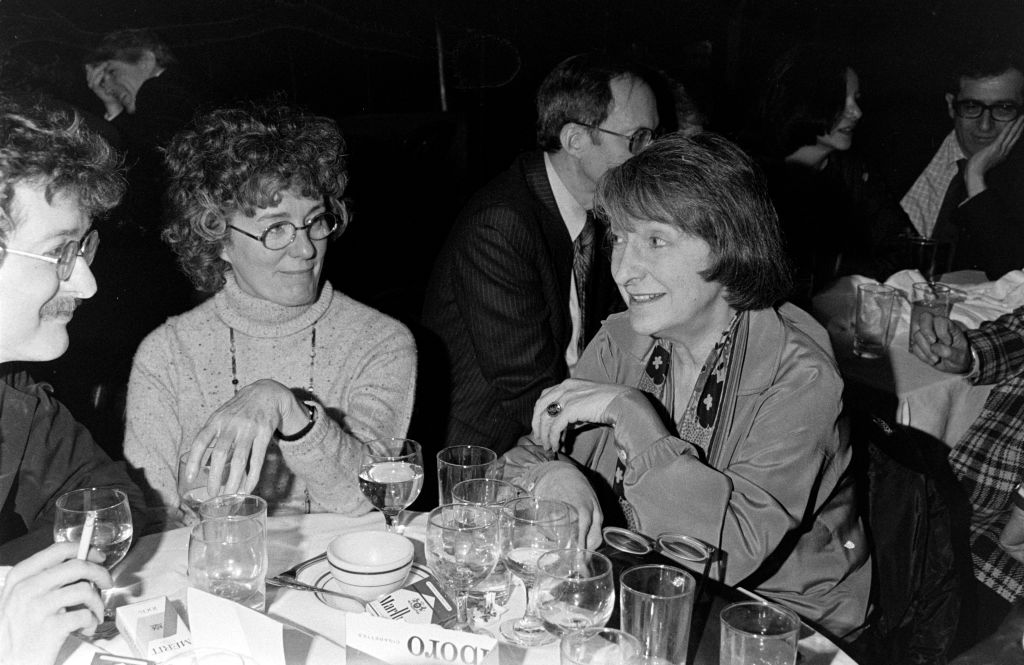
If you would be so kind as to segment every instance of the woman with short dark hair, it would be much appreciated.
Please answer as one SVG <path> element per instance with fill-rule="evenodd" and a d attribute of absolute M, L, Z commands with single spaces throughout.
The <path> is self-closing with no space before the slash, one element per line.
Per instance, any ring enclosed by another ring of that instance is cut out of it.
<path fill-rule="evenodd" d="M 724 551 L 724 581 L 745 584 L 842 636 L 856 631 L 865 621 L 871 577 L 868 549 L 847 470 L 851 451 L 839 432 L 842 386 L 826 332 L 803 310 L 778 302 L 789 290 L 789 277 L 775 218 L 759 174 L 744 153 L 723 138 L 706 133 L 687 138 L 679 134 L 667 136 L 604 176 L 596 201 L 611 227 L 613 276 L 629 309 L 609 318 L 581 357 L 572 378 L 543 392 L 534 409 L 532 434 L 506 455 L 506 474 L 537 495 L 561 498 L 578 505 L 589 545 L 600 543 L 604 507 L 615 511 L 608 519 L 650 536 L 680 532 L 700 539 Z M 537 446 L 569 453 L 551 462 Z"/>
<path fill-rule="evenodd" d="M 190 452 L 188 473 L 194 475 L 201 459 L 210 456 L 214 480 L 225 466 L 231 471 L 223 491 L 253 492 L 268 500 L 270 514 L 323 511 L 359 514 L 370 509 L 356 482 L 363 440 L 404 436 L 410 419 L 415 385 L 415 346 L 409 331 L 398 322 L 337 292 L 322 276 L 328 244 L 344 231 L 349 218 L 341 198 L 347 182 L 345 143 L 334 121 L 279 104 L 215 110 L 197 118 L 193 127 L 176 135 L 167 149 L 170 219 L 163 235 L 197 288 L 214 296 L 193 310 L 170 319 L 147 337 L 135 357 L 128 392 L 125 456 L 142 471 L 157 500 L 176 520 L 180 499 L 176 485 L 179 456 Z"/>

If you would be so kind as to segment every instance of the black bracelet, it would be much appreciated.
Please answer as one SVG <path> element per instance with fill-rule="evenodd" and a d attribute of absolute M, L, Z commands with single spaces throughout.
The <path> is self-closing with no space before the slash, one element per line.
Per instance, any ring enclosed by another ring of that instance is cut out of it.
<path fill-rule="evenodd" d="M 297 432 L 291 435 L 283 435 L 279 430 L 276 434 L 279 441 L 291 442 L 299 440 L 308 434 L 312 429 L 316 422 L 316 410 L 314 406 L 307 402 L 302 402 L 308 410 L 308 415 L 309 419 L 306 425 Z"/>

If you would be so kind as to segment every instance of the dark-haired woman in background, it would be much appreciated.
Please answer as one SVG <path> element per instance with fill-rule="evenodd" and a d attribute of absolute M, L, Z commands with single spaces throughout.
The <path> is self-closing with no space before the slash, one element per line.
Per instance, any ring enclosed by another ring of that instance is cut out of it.
<path fill-rule="evenodd" d="M 356 483 L 362 440 L 404 436 L 410 419 L 415 385 L 416 352 L 412 337 L 403 325 L 335 290 L 321 277 L 329 241 L 343 233 L 349 217 L 341 199 L 346 185 L 345 144 L 334 121 L 280 105 L 219 109 L 198 117 L 193 127 L 177 134 L 168 147 L 170 221 L 163 234 L 196 287 L 214 296 L 196 308 L 167 322 L 145 338 L 134 360 L 128 393 L 125 456 L 139 470 L 173 521 L 179 504 L 176 483 L 179 456 L 191 451 L 190 472 L 209 451 L 214 477 L 222 466 L 231 469 L 224 491 L 253 492 L 267 499 L 270 513 L 319 512 L 364 513 L 371 509 Z"/>
<path fill-rule="evenodd" d="M 726 583 L 743 583 L 844 637 L 864 624 L 871 578 L 870 558 L 847 467 L 852 452 L 838 430 L 842 385 L 826 333 L 808 314 L 789 304 L 780 304 L 791 286 L 776 221 L 762 181 L 747 156 L 729 142 L 709 132 L 687 138 L 676 132 L 606 174 L 595 201 L 611 225 L 613 275 L 629 311 L 609 317 L 581 357 L 570 379 L 544 391 L 533 412 L 533 433 L 505 456 L 505 474 L 538 495 L 559 498 L 577 505 L 589 547 L 600 543 L 604 506 L 610 519 L 654 538 L 663 533 L 688 533 L 724 551 Z M 540 447 L 569 453 L 550 461 Z"/>
<path fill-rule="evenodd" d="M 824 46 L 804 45 L 790 50 L 774 64 L 759 103 L 758 133 L 746 141 L 767 175 L 771 197 L 777 210 L 787 251 L 795 267 L 794 302 L 807 306 L 809 297 L 840 275 L 856 273 L 883 279 L 898 267 L 899 237 L 913 233 L 909 220 L 880 177 L 869 170 L 862 160 L 850 153 L 854 132 L 863 114 L 859 104 L 860 86 L 858 75 L 840 53 Z"/>

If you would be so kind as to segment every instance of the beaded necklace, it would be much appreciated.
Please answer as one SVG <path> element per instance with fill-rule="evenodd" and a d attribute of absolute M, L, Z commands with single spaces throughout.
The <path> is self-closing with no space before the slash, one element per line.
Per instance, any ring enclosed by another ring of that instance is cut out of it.
<path fill-rule="evenodd" d="M 231 371 L 233 390 L 236 395 L 239 388 L 239 381 L 237 375 L 236 348 L 235 341 L 235 332 L 233 328 L 228 325 L 229 331 L 231 362 Z M 308 392 L 310 396 L 314 395 L 314 376 L 316 352 L 316 329 L 314 325 L 311 332 L 311 344 L 309 358 L 309 375 Z"/>

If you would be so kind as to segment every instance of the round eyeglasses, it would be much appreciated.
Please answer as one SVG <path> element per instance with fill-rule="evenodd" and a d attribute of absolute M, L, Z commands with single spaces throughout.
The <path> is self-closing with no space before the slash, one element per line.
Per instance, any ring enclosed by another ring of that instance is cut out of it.
<path fill-rule="evenodd" d="M 283 221 L 272 224 L 259 235 L 252 234 L 231 224 L 226 225 L 231 229 L 251 238 L 259 241 L 267 248 L 271 250 L 280 250 L 289 246 L 295 239 L 298 231 L 305 231 L 311 241 L 323 240 L 329 237 L 338 227 L 340 223 L 338 215 L 328 212 L 324 212 L 315 216 L 305 225 L 298 227 L 287 221 Z"/>
<path fill-rule="evenodd" d="M 966 99 L 953 102 L 955 114 L 964 119 L 978 119 L 985 111 L 989 111 L 993 120 L 1001 122 L 1010 122 L 1016 119 L 1021 113 L 1021 106 L 1011 102 L 998 102 L 994 104 L 985 104 L 976 100 Z"/>
<path fill-rule="evenodd" d="M 577 121 L 571 121 L 576 124 L 604 133 L 628 139 L 628 149 L 631 155 L 637 155 L 647 147 L 653 139 L 654 135 L 654 130 L 644 127 L 639 128 L 631 134 L 624 134 L 605 129 L 594 125 Z"/>
<path fill-rule="evenodd" d="M 56 257 L 36 254 L 8 248 L 0 244 L 0 258 L 5 254 L 11 254 L 56 264 L 56 273 L 60 281 L 67 281 L 72 274 L 78 257 L 83 258 L 87 265 L 90 265 L 95 257 L 99 244 L 99 236 L 98 231 L 94 229 L 87 234 L 81 241 L 75 240 L 70 241 L 61 247 Z"/>

